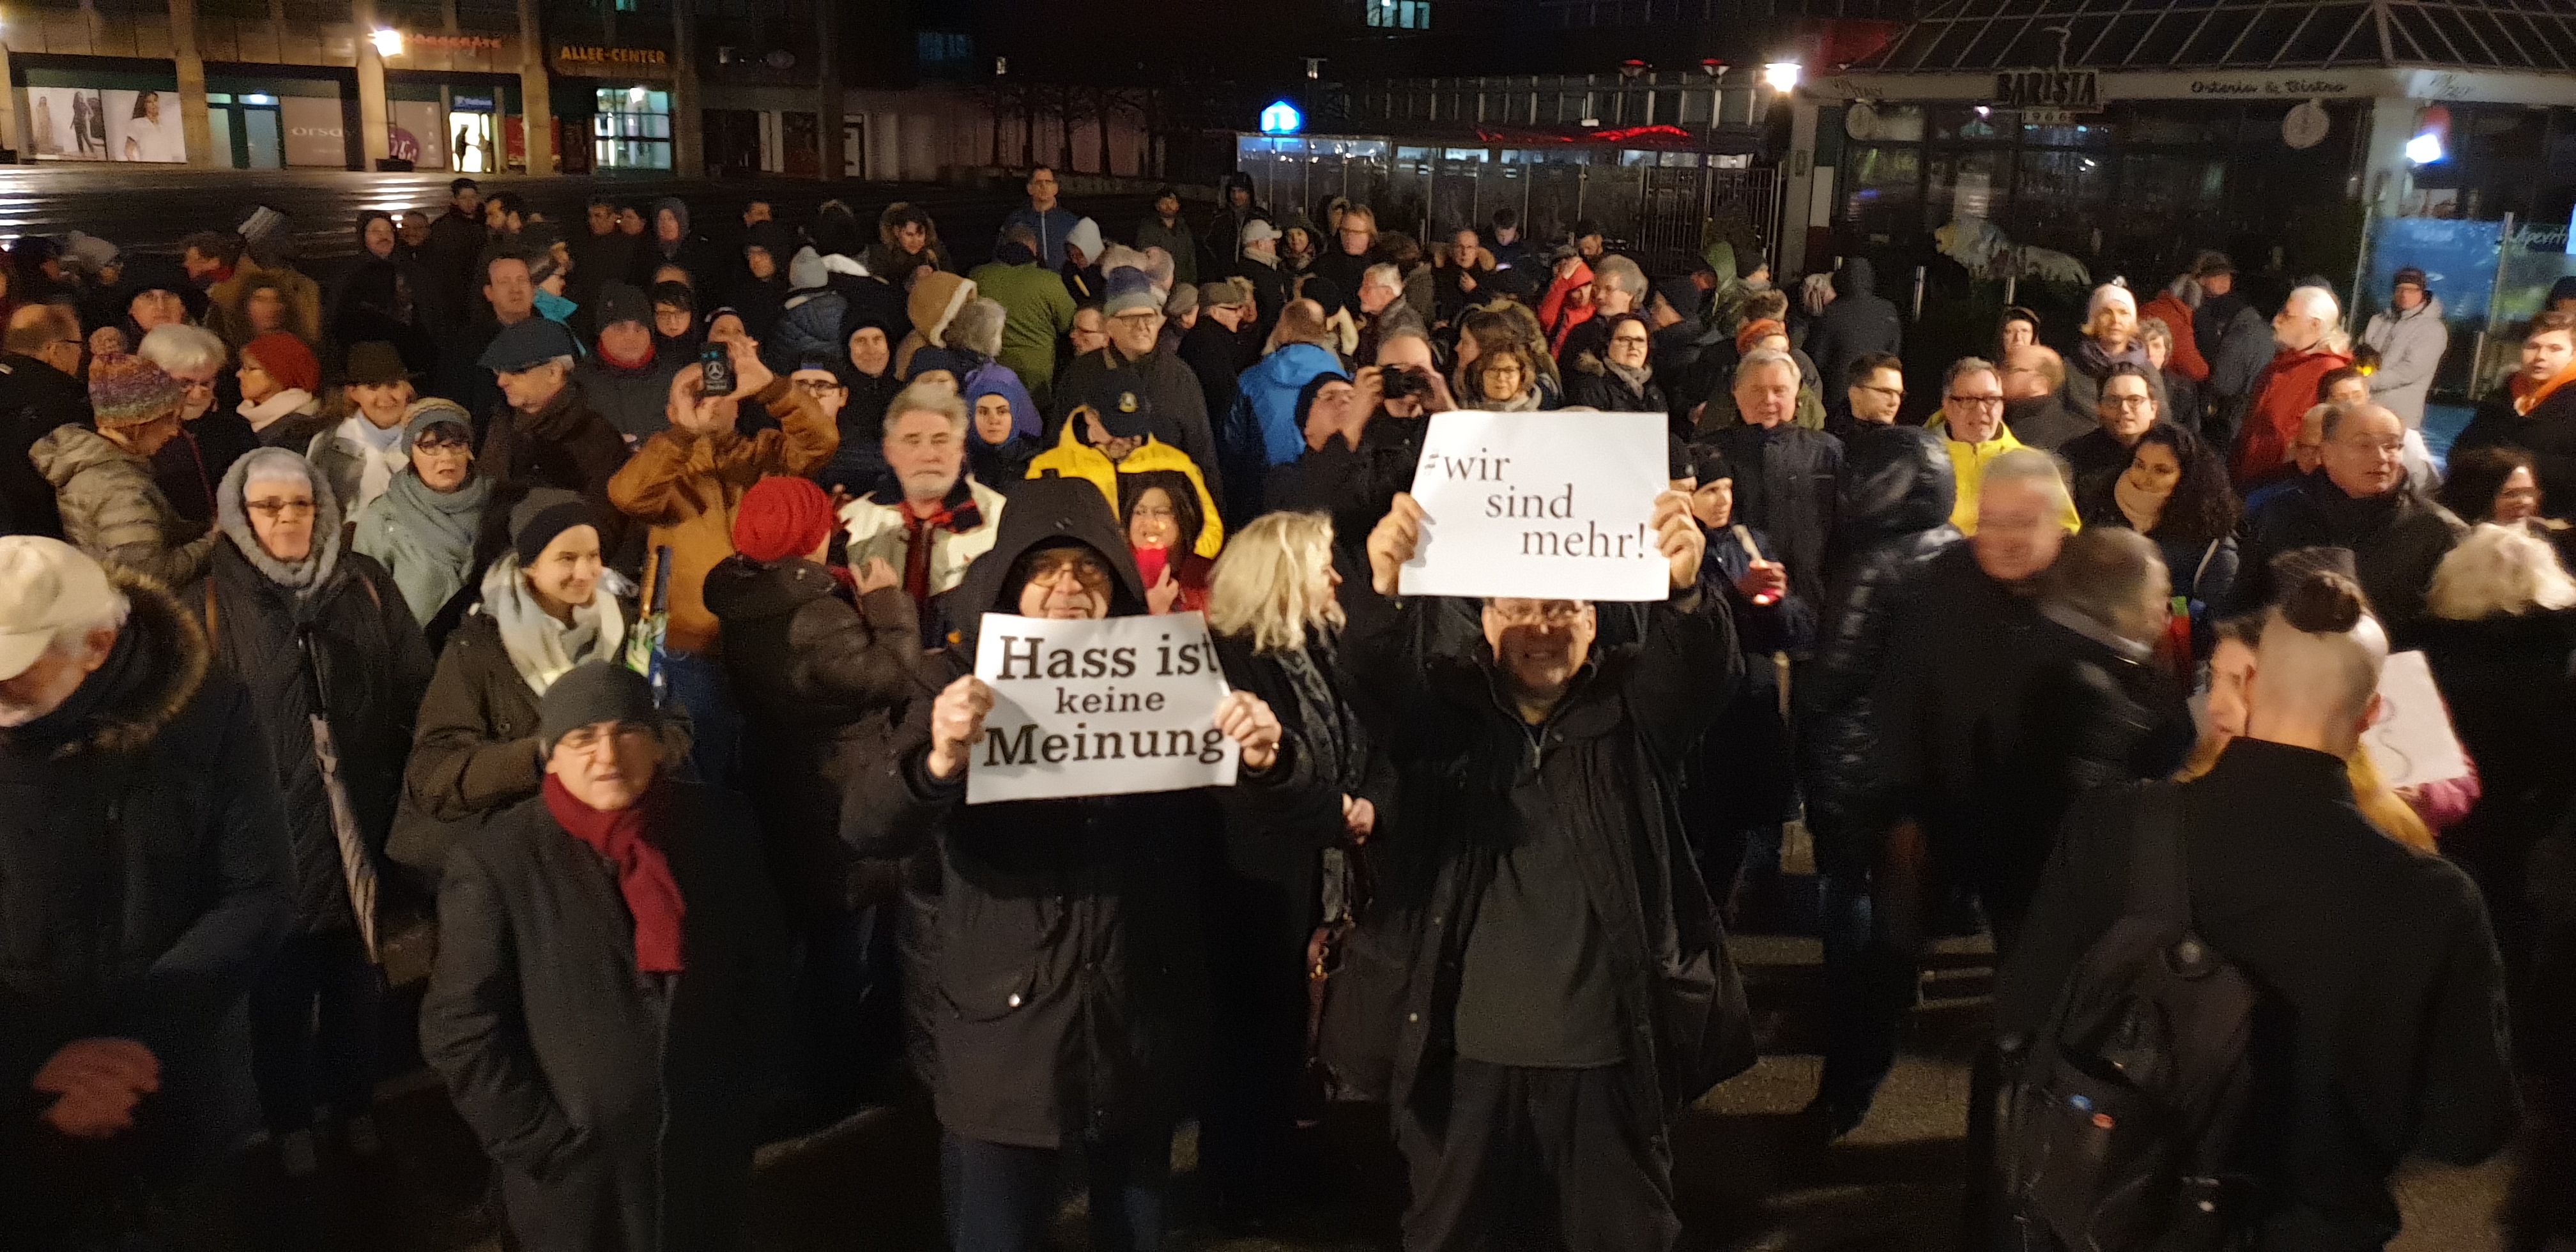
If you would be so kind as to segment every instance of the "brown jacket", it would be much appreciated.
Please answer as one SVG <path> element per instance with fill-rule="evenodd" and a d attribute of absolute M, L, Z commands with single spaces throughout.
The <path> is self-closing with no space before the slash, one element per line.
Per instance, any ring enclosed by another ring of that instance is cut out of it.
<path fill-rule="evenodd" d="M 702 654 L 716 642 L 719 624 L 702 599 L 706 574 L 734 551 L 730 532 L 741 496 L 762 477 L 811 474 L 825 465 L 839 447 L 838 425 L 780 376 L 754 398 L 781 426 L 746 437 L 728 431 L 705 437 L 674 427 L 650 436 L 608 483 L 609 500 L 619 511 L 650 526 L 649 546 L 673 548 L 667 646 L 676 651 Z M 651 604 L 654 589 L 647 587 L 645 603 Z"/>

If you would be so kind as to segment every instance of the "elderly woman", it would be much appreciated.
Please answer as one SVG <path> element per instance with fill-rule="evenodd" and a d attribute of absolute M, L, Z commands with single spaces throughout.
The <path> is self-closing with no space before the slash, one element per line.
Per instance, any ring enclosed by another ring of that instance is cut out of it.
<path fill-rule="evenodd" d="M 2135 297 L 2124 285 L 2105 284 L 2093 290 L 2080 342 L 2065 358 L 2066 380 L 2058 394 L 2070 413 L 2088 415 L 2097 412 L 2102 383 L 2114 366 L 2125 361 L 2139 366 L 2148 379 L 2156 413 L 2171 414 L 2163 376 L 2150 358 L 2139 332 L 2140 325 Z"/>
<path fill-rule="evenodd" d="M 256 432 L 242 415 L 216 404 L 218 390 L 229 356 L 223 341 L 212 332 L 196 326 L 173 324 L 156 327 L 143 336 L 137 354 L 179 382 L 184 391 L 181 434 L 163 447 L 154 460 L 154 478 L 180 515 L 191 522 L 212 523 L 216 490 L 233 462 L 260 446 Z"/>
<path fill-rule="evenodd" d="M 619 661 L 633 610 L 619 598 L 627 586 L 602 563 L 601 534 L 592 506 L 570 491 L 538 488 L 510 508 L 507 549 L 483 573 L 479 602 L 447 637 L 424 698 L 405 778 L 407 805 L 389 853 L 406 864 L 435 877 L 450 847 L 507 808 L 538 793 L 543 776 L 537 741 L 539 700 L 555 681 L 585 661 Z"/>
<path fill-rule="evenodd" d="M 369 1155 L 377 1146 L 371 1115 L 382 988 L 378 969 L 377 861 L 400 799 L 403 764 L 431 661 L 423 636 L 392 576 L 370 557 L 343 550 L 340 508 L 327 481 L 299 455 L 268 447 L 236 461 L 220 488 L 218 525 L 223 535 L 204 578 L 178 598 L 199 615 L 215 655 L 256 692 L 291 839 L 295 912 L 288 940 L 250 992 L 252 1064 L 265 1115 L 288 1177 L 308 1176 L 316 1168 L 315 1108 L 327 1105 L 352 1155 Z"/>
<path fill-rule="evenodd" d="M 398 445 L 405 464 L 382 493 L 358 511 L 352 549 L 377 560 L 389 570 L 416 618 L 426 630 L 465 586 L 474 571 L 477 541 L 495 484 L 473 472 L 469 415 L 450 400 L 431 398 L 409 404 Z"/>
<path fill-rule="evenodd" d="M 1361 845 L 1392 815 L 1395 787 L 1391 766 L 1357 711 L 1358 694 L 1335 660 L 1342 620 L 1331 522 L 1321 514 L 1282 512 L 1259 517 L 1233 538 L 1212 574 L 1208 621 L 1229 686 L 1259 695 L 1295 733 L 1316 777 L 1312 804 L 1273 823 L 1229 820 L 1205 910 L 1214 1004 L 1216 1072 L 1228 1074 L 1202 1113 L 1200 1154 L 1221 1212 L 1248 1217 L 1296 1201 L 1315 1180 L 1297 1178 L 1296 1130 L 1304 1070 L 1308 942 L 1318 927 L 1347 925 Z"/>
<path fill-rule="evenodd" d="M 303 340 L 283 331 L 260 335 L 241 348 L 237 373 L 242 399 L 236 409 L 257 434 L 263 446 L 300 451 L 332 423 L 321 416 L 321 404 L 315 394 L 320 385 L 319 362 Z"/>
<path fill-rule="evenodd" d="M 1621 313 L 1607 318 L 1605 353 L 1599 357 L 1586 354 L 1575 361 L 1575 376 L 1566 393 L 1567 404 L 1611 412 L 1668 412 L 1668 406 L 1663 391 L 1654 382 L 1650 359 L 1652 332 L 1645 318 L 1635 313 Z"/>
<path fill-rule="evenodd" d="M 327 480 L 354 517 L 385 492 L 395 476 L 408 466 L 404 434 L 415 394 L 409 373 L 393 344 L 369 341 L 351 346 L 340 406 L 348 414 L 336 425 L 315 435 L 304 454 Z"/>
<path fill-rule="evenodd" d="M 1479 410 L 1499 412 L 1537 411 L 1544 405 L 1537 383 L 1537 373 L 1527 353 L 1516 345 L 1484 352 L 1462 368 L 1463 402 Z"/>

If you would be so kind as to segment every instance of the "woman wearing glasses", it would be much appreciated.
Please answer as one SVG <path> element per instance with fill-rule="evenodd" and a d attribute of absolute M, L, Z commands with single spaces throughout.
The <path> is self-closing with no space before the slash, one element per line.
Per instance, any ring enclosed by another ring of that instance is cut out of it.
<path fill-rule="evenodd" d="M 314 1109 L 326 1105 L 349 1154 L 364 1157 L 378 1150 L 371 1112 L 382 983 L 377 967 L 377 861 L 392 824 L 416 712 L 431 672 L 431 655 L 398 585 L 375 559 L 343 549 L 340 509 L 327 481 L 302 456 L 271 447 L 244 456 L 226 475 L 218 494 L 219 542 L 205 577 L 178 597 L 200 617 L 215 655 L 263 697 L 263 726 L 290 837 L 294 912 L 288 938 L 251 990 L 252 1064 L 267 1124 L 288 1177 L 309 1176 L 318 1164 Z"/>
<path fill-rule="evenodd" d="M 154 477 L 178 513 L 189 521 L 210 524 L 215 516 L 215 491 L 234 462 L 261 445 L 247 419 L 219 399 L 229 355 L 221 339 L 213 332 L 197 326 L 168 323 L 142 334 L 137 353 L 177 381 L 183 389 L 180 435 L 164 445 L 154 458 Z"/>
<path fill-rule="evenodd" d="M 1605 355 L 1597 358 L 1588 354 L 1576 358 L 1566 403 L 1611 412 L 1668 412 L 1665 395 L 1655 382 L 1650 361 L 1652 329 L 1640 314 L 1624 313 L 1609 318 Z"/>
<path fill-rule="evenodd" d="M 463 606 L 450 607 L 490 557 L 478 561 L 478 545 L 495 488 L 491 479 L 475 473 L 468 414 L 452 401 L 432 398 L 411 402 L 398 439 L 405 467 L 379 496 L 359 509 L 354 530 L 353 549 L 382 563 L 390 572 L 415 618 L 428 633 L 433 653 L 461 612 Z"/>

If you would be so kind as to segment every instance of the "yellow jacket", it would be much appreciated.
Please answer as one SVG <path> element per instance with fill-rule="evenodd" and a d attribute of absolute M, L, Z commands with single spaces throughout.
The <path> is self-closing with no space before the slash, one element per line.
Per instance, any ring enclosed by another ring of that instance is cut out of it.
<path fill-rule="evenodd" d="M 2025 448 L 2006 427 L 1999 425 L 1996 438 L 1981 444 L 1971 444 L 1948 438 L 1942 427 L 1943 443 L 1953 466 L 1957 497 L 1950 521 L 1964 535 L 1975 534 L 1983 474 L 1987 465 L 2003 452 Z M 2070 490 L 2062 521 L 2069 533 L 2080 530 L 2080 520 L 2072 500 Z"/>

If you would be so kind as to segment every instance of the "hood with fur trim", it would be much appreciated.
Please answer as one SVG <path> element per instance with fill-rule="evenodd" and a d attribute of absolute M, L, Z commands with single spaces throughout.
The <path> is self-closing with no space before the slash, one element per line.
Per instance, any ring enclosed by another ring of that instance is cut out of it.
<path fill-rule="evenodd" d="M 950 322 L 977 294 L 976 284 L 965 276 L 938 270 L 926 276 L 914 286 L 907 299 L 907 311 L 915 330 L 930 347 L 948 347 L 946 335 Z"/>
<path fill-rule="evenodd" d="M 327 584 L 339 560 L 343 527 L 340 507 L 327 479 L 304 458 L 282 448 L 262 448 L 234 461 L 217 492 L 217 526 L 247 561 L 263 575 L 281 587 L 306 595 Z M 246 489 L 254 467 L 264 464 L 285 465 L 300 471 L 311 486 L 316 511 L 313 521 L 313 548 L 303 560 L 291 563 L 278 560 L 262 548 L 246 512 Z"/>
<path fill-rule="evenodd" d="M 131 752 L 147 746 L 195 699 L 208 674 L 212 655 L 199 623 L 159 582 L 112 564 L 104 567 L 111 584 L 128 597 L 131 608 L 123 630 L 133 636 L 137 650 L 124 687 L 77 727 L 73 734 L 50 754 L 55 761 L 82 754 L 110 755 Z"/>

